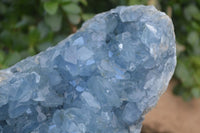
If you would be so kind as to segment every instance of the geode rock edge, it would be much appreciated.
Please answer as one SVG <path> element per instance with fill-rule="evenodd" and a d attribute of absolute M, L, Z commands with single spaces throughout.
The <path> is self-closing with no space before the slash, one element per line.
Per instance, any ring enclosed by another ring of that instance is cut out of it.
<path fill-rule="evenodd" d="M 35 56 L 26 58 L 13 66 L 7 69 L 0 71 L 0 132 L 5 133 L 102 133 L 140 133 L 142 122 L 145 113 L 155 106 L 161 94 L 165 91 L 172 76 L 176 65 L 176 54 L 174 28 L 171 20 L 166 14 L 159 11 L 152 6 L 147 6 L 137 5 L 127 7 L 121 6 L 104 13 L 99 14 L 82 25 L 81 29 L 64 40 L 60 42 L 57 46 L 49 48 Z"/>

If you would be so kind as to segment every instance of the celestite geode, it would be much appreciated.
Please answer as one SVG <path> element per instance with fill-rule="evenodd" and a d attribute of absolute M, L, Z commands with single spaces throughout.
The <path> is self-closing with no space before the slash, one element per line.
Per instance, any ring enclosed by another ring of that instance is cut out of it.
<path fill-rule="evenodd" d="M 50 48 L 45 51 L 21 61 L 15 65 L 5 70 L 0 70 L 0 133 L 139 133 L 144 114 L 156 105 L 159 97 L 165 90 L 174 71 L 176 62 L 175 35 L 171 19 L 164 13 L 158 11 L 152 6 L 137 6 L 128 6 L 130 7 L 121 6 L 104 13 L 99 14 L 90 20 L 84 23 L 80 30 L 67 38 L 54 47 Z"/>

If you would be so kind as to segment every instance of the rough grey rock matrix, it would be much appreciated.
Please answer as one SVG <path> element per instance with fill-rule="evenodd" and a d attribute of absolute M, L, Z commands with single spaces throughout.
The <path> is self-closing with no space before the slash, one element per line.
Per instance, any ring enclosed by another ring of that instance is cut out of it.
<path fill-rule="evenodd" d="M 166 14 L 159 11 L 152 6 L 146 6 L 138 5 L 129 7 L 121 6 L 104 13 L 99 14 L 90 20 L 84 23 L 80 30 L 76 33 L 71 35 L 56 46 L 49 48 L 35 56 L 26 58 L 15 65 L 5 70 L 0 70 L 0 133 L 140 133 L 142 122 L 145 113 L 155 106 L 160 96 L 166 89 L 175 69 L 176 59 L 175 38 L 173 25 L 171 20 Z"/>

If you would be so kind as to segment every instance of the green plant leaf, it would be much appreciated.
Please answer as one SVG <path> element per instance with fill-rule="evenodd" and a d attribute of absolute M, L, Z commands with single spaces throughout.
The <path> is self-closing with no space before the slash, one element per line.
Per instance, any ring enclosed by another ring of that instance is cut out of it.
<path fill-rule="evenodd" d="M 200 86 L 200 70 L 197 70 L 196 73 L 195 72 L 193 76 L 195 80 L 197 85 Z"/>
<path fill-rule="evenodd" d="M 193 18 L 200 21 L 200 12 L 199 12 L 195 14 L 194 13 Z"/>
<path fill-rule="evenodd" d="M 200 31 L 200 24 L 198 22 L 194 21 L 193 22 L 192 20 L 191 25 L 195 31 Z"/>
<path fill-rule="evenodd" d="M 199 51 L 200 47 L 199 42 L 200 44 L 200 37 L 199 39 L 200 34 L 199 33 L 195 31 L 191 31 L 187 37 L 187 38 L 188 43 L 192 46 L 193 52 L 192 50 L 193 54 L 198 55 L 200 55 L 200 49 Z"/>
<path fill-rule="evenodd" d="M 5 14 L 6 12 L 6 7 L 1 1 L 0 3 L 0 14 Z"/>
<path fill-rule="evenodd" d="M 189 70 L 191 69 L 187 67 L 185 63 L 186 62 L 183 62 L 179 61 L 176 69 L 176 73 L 175 73 L 177 77 L 181 80 L 182 84 L 186 87 L 192 87 L 194 84 L 193 77 L 192 79 L 192 74 Z"/>
<path fill-rule="evenodd" d="M 192 45 L 193 46 L 198 45 L 200 41 L 199 38 L 199 34 L 195 31 L 193 31 L 189 33 L 187 37 L 187 39 L 188 43 Z"/>
<path fill-rule="evenodd" d="M 1 50 L 0 51 L 0 63 L 2 63 L 3 62 L 5 57 L 5 53 Z"/>
<path fill-rule="evenodd" d="M 74 3 L 69 3 L 71 4 L 66 4 L 62 6 L 63 9 L 66 13 L 71 14 L 77 14 L 81 13 L 81 9 L 78 5 Z"/>
<path fill-rule="evenodd" d="M 55 32 L 60 30 L 62 22 L 62 18 L 61 14 L 56 14 L 54 15 L 49 15 L 45 16 L 45 21 L 48 26 L 51 26 L 49 27 L 53 30 L 51 31 L 55 31 Z"/>
<path fill-rule="evenodd" d="M 22 58 L 23 59 L 29 56 L 31 56 L 28 50 L 27 49 L 20 52 L 21 59 Z"/>
<path fill-rule="evenodd" d="M 13 65 L 19 61 L 20 61 L 21 57 L 19 53 L 17 52 L 13 52 L 15 53 L 10 53 L 6 59 L 4 63 L 6 66 L 10 66 Z"/>
<path fill-rule="evenodd" d="M 128 6 L 129 5 L 141 4 L 142 3 L 141 0 L 129 0 L 128 2 Z M 143 1 L 143 3 L 144 3 L 144 2 Z"/>
<path fill-rule="evenodd" d="M 89 13 L 85 13 L 81 15 L 83 20 L 85 21 L 93 17 L 95 15 L 90 13 Z"/>
<path fill-rule="evenodd" d="M 35 55 L 36 53 L 36 51 L 33 46 L 30 45 L 29 49 L 28 47 L 28 53 L 31 55 Z"/>
<path fill-rule="evenodd" d="M 8 44 L 7 48 L 8 47 L 9 47 L 12 42 L 12 35 L 11 31 L 10 31 L 6 29 L 4 29 L 4 30 L 0 32 L 0 38 L 1 42 L 6 43 L 4 44 Z"/>
<path fill-rule="evenodd" d="M 46 25 L 43 21 L 41 22 L 37 25 L 37 26 L 38 31 L 40 32 L 40 36 L 42 39 L 48 35 L 50 29 L 47 25 L 47 23 Z"/>
<path fill-rule="evenodd" d="M 191 61 L 192 67 L 197 68 L 200 68 L 200 57 L 198 56 L 190 56 L 189 59 Z M 199 70 L 200 69 L 198 69 L 198 70 Z"/>
<path fill-rule="evenodd" d="M 195 98 L 199 98 L 200 96 L 200 88 L 196 87 L 194 88 L 192 88 L 191 92 L 192 94 Z"/>
<path fill-rule="evenodd" d="M 188 5 L 184 10 L 184 14 L 187 20 L 191 20 L 193 18 L 191 17 L 195 17 L 198 13 L 199 15 L 200 12 L 196 5 L 192 4 Z"/>
<path fill-rule="evenodd" d="M 44 42 L 46 43 L 43 43 L 39 45 L 37 46 L 39 47 L 37 47 L 39 51 L 43 51 L 47 49 L 48 47 L 52 46 L 52 44 L 48 42 Z"/>
<path fill-rule="evenodd" d="M 88 5 L 87 0 L 79 0 L 83 5 L 87 6 Z"/>
<path fill-rule="evenodd" d="M 72 2 L 72 0 L 61 0 L 61 2 Z"/>
<path fill-rule="evenodd" d="M 33 22 L 33 18 L 30 16 L 24 16 L 26 15 L 22 16 L 21 21 L 17 22 L 15 26 L 15 28 L 21 28 L 27 25 L 32 23 Z"/>
<path fill-rule="evenodd" d="M 29 43 L 32 45 L 36 45 L 38 42 L 40 38 L 40 33 L 35 26 L 31 26 L 33 27 L 30 27 L 29 32 Z"/>
<path fill-rule="evenodd" d="M 81 19 L 79 15 L 75 14 L 69 14 L 67 15 L 70 22 L 75 25 L 79 24 L 79 23 Z"/>
<path fill-rule="evenodd" d="M 189 101 L 193 98 L 192 97 L 191 93 L 189 93 L 185 91 L 186 92 L 184 92 L 181 94 L 184 101 Z"/>
<path fill-rule="evenodd" d="M 58 6 L 58 2 L 54 1 L 49 1 L 44 3 L 44 7 L 45 11 L 51 15 L 53 15 L 57 12 Z"/>

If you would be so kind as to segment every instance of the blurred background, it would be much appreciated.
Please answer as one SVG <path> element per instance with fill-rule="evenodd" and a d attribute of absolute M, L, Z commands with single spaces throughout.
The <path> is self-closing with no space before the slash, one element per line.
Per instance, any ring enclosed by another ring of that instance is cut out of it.
<path fill-rule="evenodd" d="M 174 132 L 179 133 L 188 133 L 188 131 L 194 133 L 199 133 L 199 127 L 196 123 L 200 123 L 200 102 L 198 99 L 200 96 L 200 0 L 0 0 L 0 69 L 4 69 L 29 56 L 34 55 L 43 50 L 58 43 L 61 40 L 65 38 L 70 34 L 76 32 L 83 22 L 89 19 L 98 13 L 110 10 L 110 9 L 120 5 L 133 5 L 138 4 L 153 5 L 158 9 L 166 13 L 172 18 L 175 28 L 178 62 L 174 76 L 167 92 L 160 100 L 157 107 L 152 112 L 148 114 L 147 118 L 144 123 L 143 133 L 168 133 Z"/>

